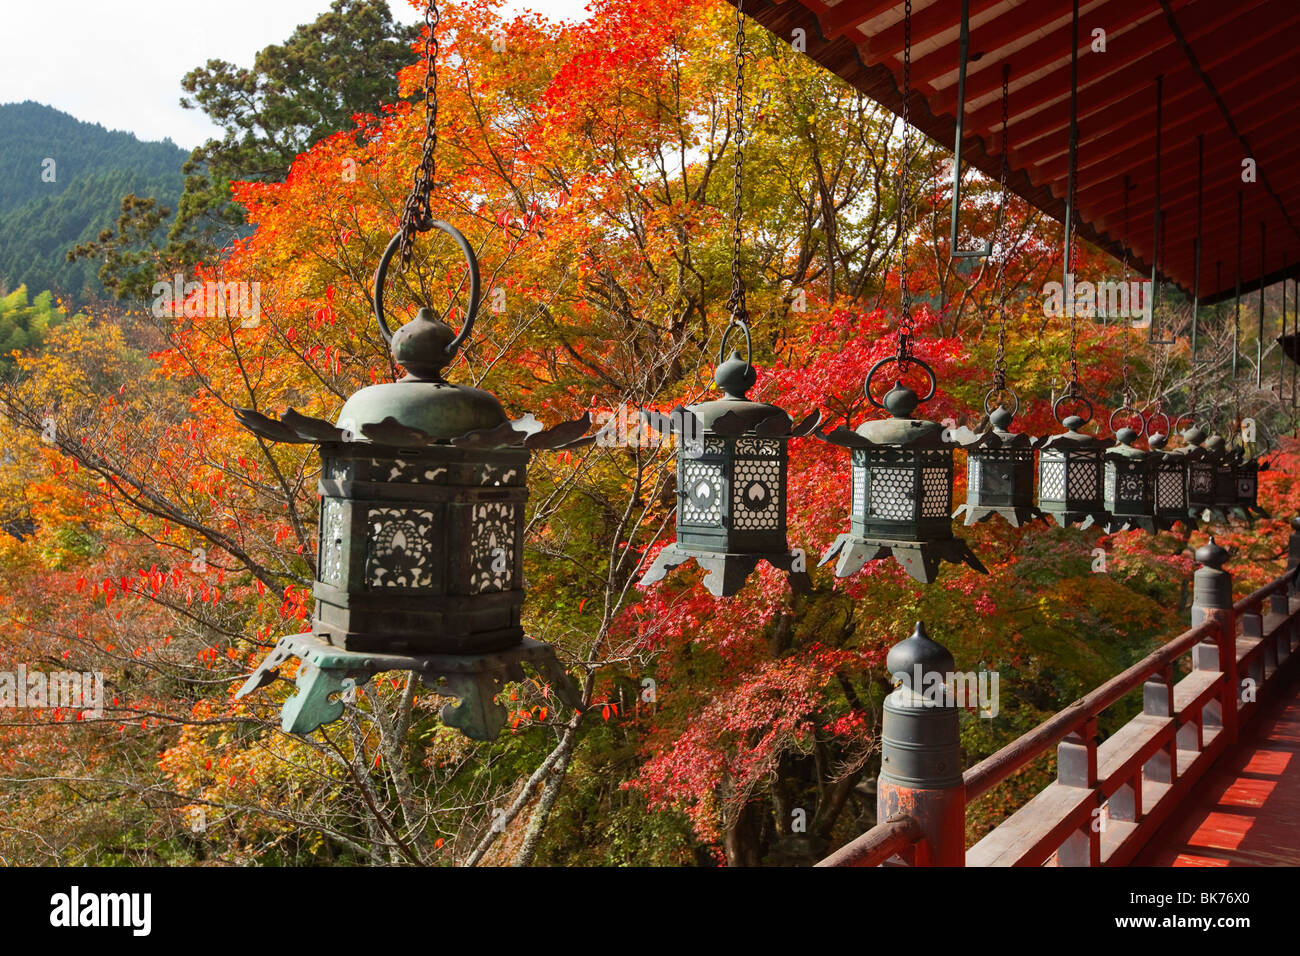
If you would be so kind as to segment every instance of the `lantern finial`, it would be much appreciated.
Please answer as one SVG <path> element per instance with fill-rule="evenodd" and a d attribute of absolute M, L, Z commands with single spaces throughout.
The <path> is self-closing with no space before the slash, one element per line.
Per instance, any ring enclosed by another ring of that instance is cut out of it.
<path fill-rule="evenodd" d="M 390 350 L 394 361 L 407 371 L 409 380 L 443 382 L 442 373 L 455 355 L 448 350 L 456 336 L 456 332 L 438 317 L 434 310 L 424 307 L 419 310 L 415 318 L 401 327 L 393 334 L 390 344 Z"/>
<path fill-rule="evenodd" d="M 719 364 L 715 372 L 714 379 L 717 385 L 723 390 L 727 397 L 736 400 L 746 400 L 748 390 L 754 386 L 757 376 L 756 370 L 748 360 L 741 358 L 738 352 L 733 351 L 729 359 Z"/>

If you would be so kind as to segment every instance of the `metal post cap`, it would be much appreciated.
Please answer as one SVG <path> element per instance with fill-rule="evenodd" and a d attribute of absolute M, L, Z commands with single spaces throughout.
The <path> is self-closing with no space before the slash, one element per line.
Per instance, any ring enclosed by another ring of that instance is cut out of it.
<path fill-rule="evenodd" d="M 1222 570 L 1223 566 L 1230 557 L 1230 553 L 1216 542 L 1212 535 L 1206 544 L 1196 549 L 1194 556 L 1195 560 L 1204 566 L 1217 570 Z"/>
<path fill-rule="evenodd" d="M 938 673 L 945 676 L 955 670 L 955 661 L 952 655 L 945 647 L 929 638 L 922 622 L 918 621 L 911 636 L 891 648 L 887 655 L 886 666 L 890 675 L 902 675 L 901 683 L 911 689 L 911 680 L 919 664 L 921 674 Z"/>

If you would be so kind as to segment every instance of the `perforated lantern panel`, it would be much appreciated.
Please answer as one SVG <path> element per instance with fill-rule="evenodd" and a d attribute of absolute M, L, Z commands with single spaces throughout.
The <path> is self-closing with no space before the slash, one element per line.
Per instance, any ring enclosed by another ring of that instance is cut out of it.
<path fill-rule="evenodd" d="M 880 520 L 911 521 L 915 515 L 914 485 L 915 470 L 911 468 L 875 467 L 871 469 L 869 513 L 872 518 Z"/>
<path fill-rule="evenodd" d="M 368 550 L 366 564 L 367 581 L 372 588 L 425 588 L 433 584 L 429 566 L 433 558 L 433 546 L 432 537 L 434 516 L 432 511 L 396 508 L 371 508 L 367 513 Z"/>
<path fill-rule="evenodd" d="M 1068 463 L 1067 484 L 1069 500 L 1096 498 L 1100 483 L 1099 462 L 1094 454 L 1086 453 L 1073 453 Z"/>
<path fill-rule="evenodd" d="M 472 533 L 469 590 L 473 593 L 502 591 L 511 587 L 514 579 L 515 567 L 517 507 L 511 502 L 481 502 L 472 507 Z"/>
<path fill-rule="evenodd" d="M 1062 501 L 1065 497 L 1065 488 L 1066 466 L 1064 455 L 1058 452 L 1043 451 L 1040 455 L 1039 497 L 1043 500 Z"/>
<path fill-rule="evenodd" d="M 733 500 L 733 527 L 740 530 L 777 530 L 780 526 L 780 464 L 778 459 L 742 459 L 736 461 L 732 488 Z"/>
<path fill-rule="evenodd" d="M 1106 502 L 1111 503 L 1115 502 L 1117 489 L 1117 466 L 1111 462 L 1105 463 L 1105 472 L 1104 487 L 1103 491 Z"/>
<path fill-rule="evenodd" d="M 922 469 L 922 517 L 931 518 L 943 518 L 949 515 L 952 505 L 952 492 L 951 471 L 943 467 L 927 467 Z"/>
<path fill-rule="evenodd" d="M 523 638 L 519 611 L 523 597 L 520 561 L 528 453 L 525 449 L 463 449 L 440 445 L 419 449 L 389 449 L 365 441 L 322 445 L 321 508 L 313 632 L 328 643 L 352 651 L 454 653 L 489 652 L 517 645 Z"/>
<path fill-rule="evenodd" d="M 683 464 L 684 485 L 680 511 L 681 523 L 718 527 L 722 526 L 723 469 L 720 463 L 686 459 Z"/>
<path fill-rule="evenodd" d="M 1186 494 L 1182 469 L 1161 469 L 1156 472 L 1155 490 L 1156 507 L 1162 511 L 1180 512 L 1186 509 Z"/>
<path fill-rule="evenodd" d="M 344 542 L 345 524 L 343 503 L 337 499 L 327 498 L 323 501 L 320 520 L 320 541 L 318 551 L 318 572 L 321 580 L 337 585 L 343 582 L 344 562 Z"/>

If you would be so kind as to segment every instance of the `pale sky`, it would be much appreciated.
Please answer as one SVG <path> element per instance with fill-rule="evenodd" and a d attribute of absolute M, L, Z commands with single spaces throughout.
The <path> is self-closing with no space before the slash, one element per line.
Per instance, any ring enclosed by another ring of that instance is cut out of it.
<path fill-rule="evenodd" d="M 200 111 L 180 108 L 182 75 L 211 59 L 222 59 L 247 67 L 261 48 L 287 39 L 298 24 L 310 22 L 330 8 L 330 0 L 209 0 L 200 4 L 177 0 L 0 0 L 0 20 L 4 25 L 4 52 L 0 59 L 0 103 L 32 100 L 55 107 L 83 120 L 132 132 L 144 140 L 170 139 L 187 150 L 218 134 Z M 552 19 L 583 19 L 587 0 L 505 0 L 505 11 L 529 8 Z M 387 0 L 397 20 L 409 23 L 423 20 L 423 3 L 413 6 L 411 0 Z M 205 11 L 202 19 L 188 15 L 189 8 Z"/>

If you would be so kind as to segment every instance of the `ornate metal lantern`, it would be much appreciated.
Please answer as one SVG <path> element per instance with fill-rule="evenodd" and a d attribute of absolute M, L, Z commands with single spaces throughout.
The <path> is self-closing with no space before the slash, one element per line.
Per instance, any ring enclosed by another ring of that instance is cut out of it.
<path fill-rule="evenodd" d="M 794 588 L 803 591 L 811 587 L 803 555 L 790 549 L 786 528 L 788 439 L 809 434 L 821 420 L 817 411 L 796 425 L 781 408 L 746 397 L 758 376 L 749 359 L 749 329 L 740 322 L 727 326 L 714 379 L 723 392 L 723 398 L 675 410 L 670 423 L 662 416 L 645 413 L 642 419 L 662 432 L 671 429 L 678 434 L 676 541 L 663 549 L 640 582 L 647 585 L 662 580 L 670 570 L 692 559 L 706 572 L 703 582 L 712 595 L 723 597 L 736 594 L 761 560 L 787 572 Z M 728 360 L 721 362 L 730 330 L 738 326 L 746 332 L 746 359 L 733 352 Z"/>
<path fill-rule="evenodd" d="M 1239 454 L 1237 450 L 1228 448 L 1225 440 L 1220 434 L 1211 434 L 1204 442 L 1204 448 L 1213 457 L 1214 473 L 1213 505 L 1212 512 L 1217 519 L 1226 521 L 1231 516 L 1246 518 L 1246 512 L 1238 507 L 1238 495 L 1237 478 Z"/>
<path fill-rule="evenodd" d="M 1104 475 L 1103 506 L 1109 517 L 1105 530 L 1110 533 L 1141 528 L 1153 533 L 1161 529 L 1162 523 L 1155 517 L 1154 482 L 1157 457 L 1153 452 L 1137 448 L 1134 444 L 1145 430 L 1145 422 L 1142 429 L 1124 427 L 1115 432 L 1116 443 L 1104 453 Z M 1112 413 L 1110 425 L 1113 429 L 1116 414 L 1125 409 L 1121 408 Z"/>
<path fill-rule="evenodd" d="M 506 714 L 492 699 L 505 679 L 522 679 L 521 662 L 540 668 L 567 702 L 576 704 L 568 679 L 549 646 L 525 638 L 520 618 L 524 595 L 522 564 L 529 449 L 558 447 L 579 440 L 590 424 L 588 417 L 545 431 L 531 415 L 512 422 L 491 393 L 445 381 L 443 373 L 471 332 L 479 300 L 480 274 L 471 246 L 453 226 L 431 222 L 457 242 L 469 265 L 470 291 L 465 323 L 458 335 L 428 308 L 391 334 L 383 310 L 384 275 L 403 235 L 399 232 L 386 249 L 375 278 L 375 314 L 394 361 L 408 372 L 400 381 L 365 387 L 345 401 L 335 424 L 286 409 L 278 420 L 244 408 L 235 414 L 249 430 L 274 442 L 317 443 L 321 457 L 319 538 L 311 634 L 283 638 L 239 692 L 240 697 L 277 678 L 276 668 L 290 657 L 302 657 L 297 694 L 284 706 L 284 729 L 302 734 L 341 715 L 343 704 L 330 699 L 358 678 L 393 669 L 413 670 L 438 691 L 462 698 L 462 705 L 444 707 L 443 720 L 479 740 L 497 734 Z"/>
<path fill-rule="evenodd" d="M 1099 522 L 1103 527 L 1110 521 L 1103 502 L 1103 455 L 1107 447 L 1106 441 L 1081 431 L 1093 418 L 1093 409 L 1090 401 L 1070 389 L 1053 403 L 1053 416 L 1067 429 L 1064 433 L 1039 439 L 1038 507 L 1064 528 L 1077 523 L 1081 529 Z M 1075 399 L 1087 406 L 1087 418 L 1076 415 L 1060 418 L 1060 407 L 1067 399 Z"/>
<path fill-rule="evenodd" d="M 1151 470 L 1153 513 L 1160 526 L 1167 529 L 1180 520 L 1186 522 L 1188 515 L 1187 492 L 1187 457 L 1173 450 L 1166 450 L 1168 439 L 1162 432 L 1149 435 L 1148 445 L 1152 453 L 1153 466 Z M 1170 424 L 1168 416 L 1163 413 L 1157 413 L 1166 420 L 1166 427 Z"/>
<path fill-rule="evenodd" d="M 1243 460 L 1237 467 L 1237 507 L 1249 519 L 1257 515 L 1266 518 L 1271 516 L 1258 503 L 1259 473 L 1270 468 L 1270 463 L 1262 460 L 1258 455 Z"/>
<path fill-rule="evenodd" d="M 852 478 L 850 532 L 839 535 L 819 562 L 824 565 L 839 555 L 834 571 L 838 578 L 854 574 L 868 562 L 892 555 L 914 579 L 927 584 L 935 578 L 941 561 L 962 562 L 982 573 L 988 572 L 963 540 L 953 536 L 951 510 L 953 474 L 953 446 L 943 439 L 943 425 L 911 417 L 917 406 L 934 395 L 936 376 L 926 363 L 913 357 L 904 360 L 925 370 L 931 385 L 923 398 L 899 381 L 880 401 L 874 398 L 870 386 L 878 370 L 893 361 L 903 366 L 905 361 L 892 357 L 877 362 L 868 374 L 863 390 L 873 406 L 890 412 L 892 418 L 863 422 L 855 431 L 842 426 L 829 433 L 817 433 L 823 440 L 850 449 Z"/>
<path fill-rule="evenodd" d="M 957 518 L 965 511 L 967 527 L 998 514 L 1014 527 L 1044 516 L 1033 502 L 1034 468 L 1034 439 L 1022 433 L 1012 433 L 1009 428 L 1019 406 L 1018 397 L 1008 389 L 1015 404 L 1010 410 L 1000 405 L 990 411 L 990 401 L 996 389 L 986 396 L 984 404 L 990 427 L 987 431 L 977 434 L 965 427 L 955 430 L 956 441 L 967 451 L 967 499 L 951 517 Z"/>
<path fill-rule="evenodd" d="M 1214 454 L 1204 446 L 1208 434 L 1198 426 L 1193 425 L 1182 432 L 1184 446 L 1176 452 L 1182 454 L 1186 460 L 1187 474 L 1187 512 L 1189 517 L 1198 520 L 1213 520 L 1216 512 L 1215 483 L 1216 463 Z"/>

